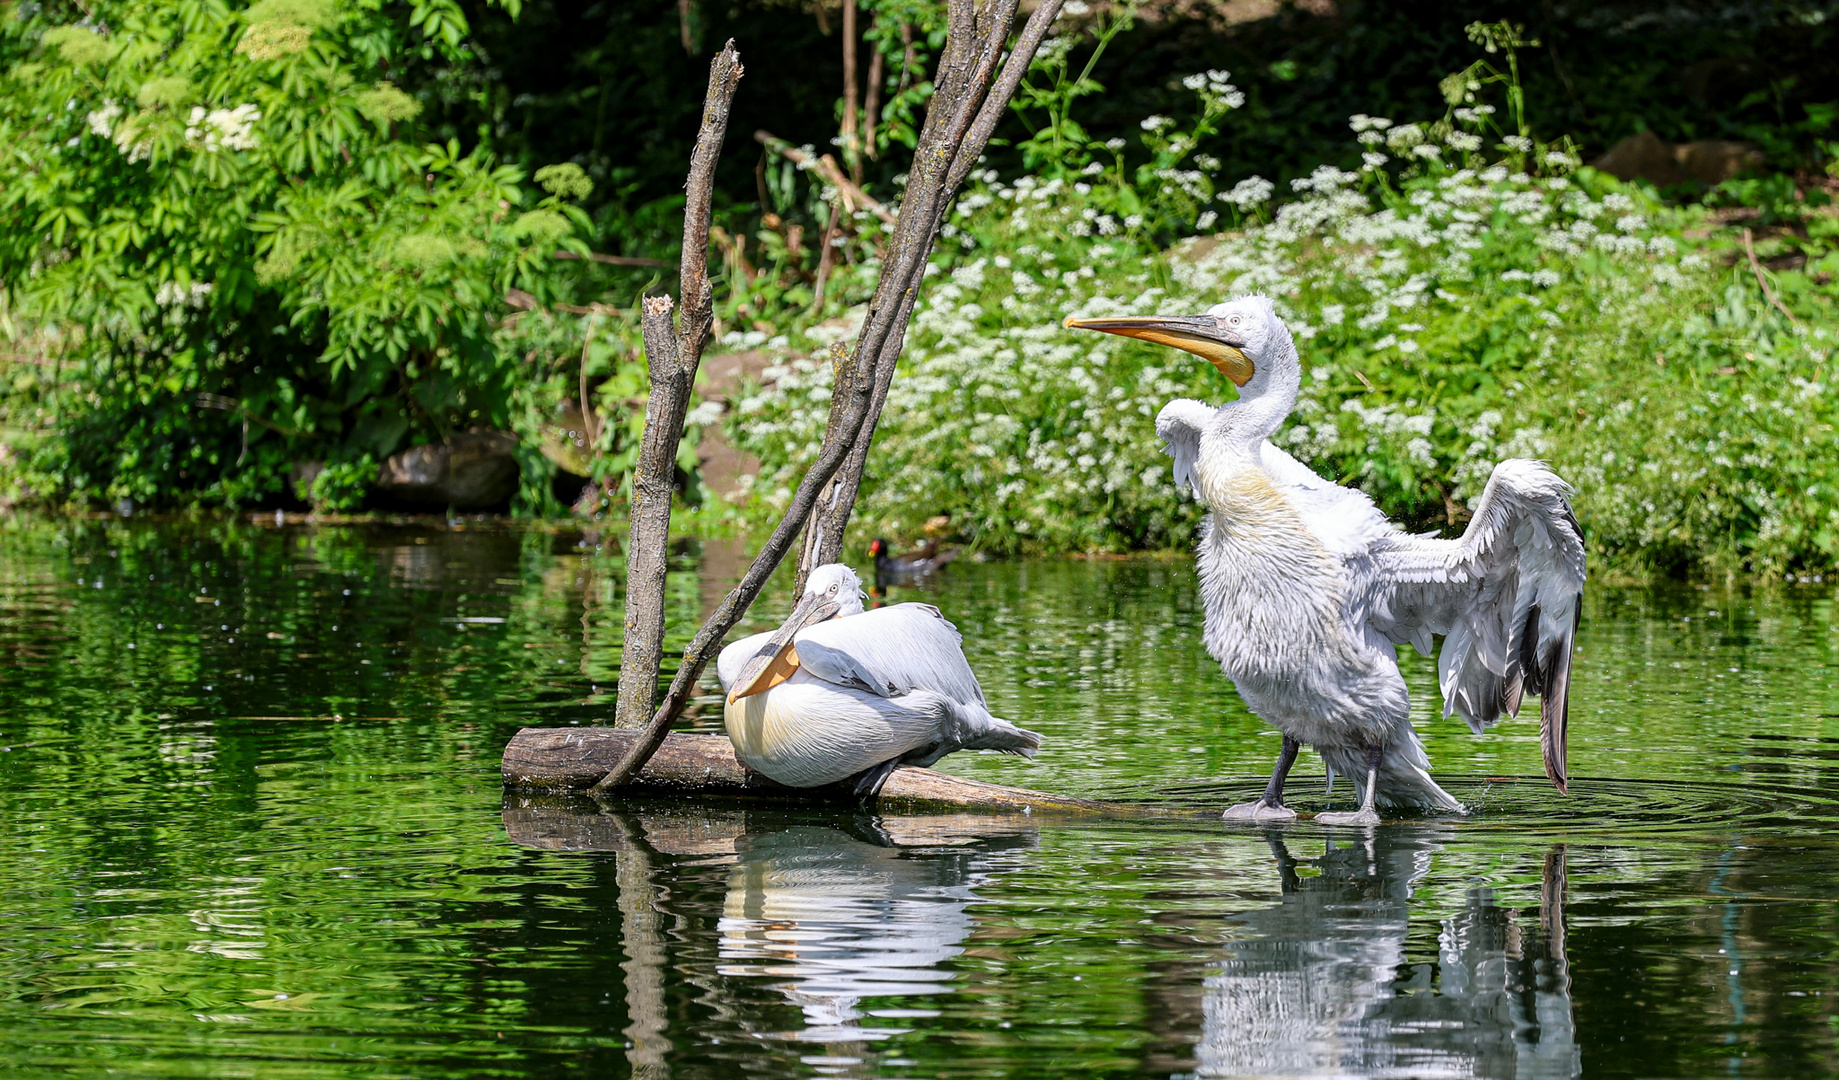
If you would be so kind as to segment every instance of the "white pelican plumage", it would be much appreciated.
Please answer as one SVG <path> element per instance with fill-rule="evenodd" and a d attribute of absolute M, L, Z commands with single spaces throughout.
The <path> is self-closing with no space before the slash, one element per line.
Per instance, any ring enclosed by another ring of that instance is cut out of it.
<path fill-rule="evenodd" d="M 1228 818 L 1293 819 L 1282 798 L 1284 781 L 1302 742 L 1314 746 L 1333 772 L 1354 778 L 1362 796 L 1360 811 L 1316 816 L 1328 824 L 1377 824 L 1376 803 L 1461 810 L 1461 805 L 1430 778 L 1426 754 L 1413 727 L 1394 645 L 1410 643 L 1429 656 L 1434 635 L 1446 635 L 1437 663 L 1446 716 L 1459 712 L 1477 733 L 1518 709 L 1524 691 L 1540 695 L 1544 770 L 1562 793 L 1567 789 L 1566 746 L 1571 655 L 1585 574 L 1582 538 L 1563 481 L 1538 461 L 1510 460 L 1497 464 L 1463 536 L 1452 540 L 1409 534 L 1388 522 L 1366 494 L 1323 479 L 1269 441 L 1290 413 L 1300 389 L 1301 366 L 1293 338 L 1267 298 L 1253 295 L 1216 306 L 1198 317 L 1068 318 L 1065 325 L 1134 337 L 1183 349 L 1211 362 L 1240 388 L 1239 399 L 1218 408 L 1195 400 L 1173 400 L 1156 418 L 1179 485 L 1188 485 L 1211 510 L 1200 532 L 1198 558 L 1205 610 L 1204 642 L 1251 710 L 1283 732 L 1282 752 L 1264 796 L 1226 811 Z"/>
<path fill-rule="evenodd" d="M 830 564 L 813 569 L 800 602 L 779 630 L 747 637 L 724 648 L 717 660 L 718 678 L 728 694 L 724 720 L 738 758 L 749 767 L 787 786 L 812 788 L 861 774 L 857 791 L 872 795 L 897 764 L 925 766 L 958 749 L 987 749 L 1033 757 L 1041 737 L 992 715 L 962 649 L 959 631 L 931 604 L 905 603 L 864 612 L 861 581 L 846 565 Z"/>

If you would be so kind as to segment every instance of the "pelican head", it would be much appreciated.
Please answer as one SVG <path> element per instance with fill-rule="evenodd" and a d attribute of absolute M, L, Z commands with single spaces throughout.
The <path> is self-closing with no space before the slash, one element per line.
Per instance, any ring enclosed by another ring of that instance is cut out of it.
<path fill-rule="evenodd" d="M 1243 388 L 1270 363 L 1294 354 L 1289 335 L 1268 297 L 1253 295 L 1218 304 L 1200 316 L 1131 316 L 1087 319 L 1068 317 L 1064 322 L 1065 327 L 1095 330 L 1137 338 L 1181 349 L 1207 360 L 1236 385 Z"/>
<path fill-rule="evenodd" d="M 842 564 L 827 564 L 812 570 L 804 592 L 788 618 L 748 662 L 734 682 L 727 701 L 731 703 L 766 690 L 790 677 L 798 665 L 794 640 L 801 630 L 833 618 L 862 614 L 864 609 L 861 582 L 852 569 Z"/>

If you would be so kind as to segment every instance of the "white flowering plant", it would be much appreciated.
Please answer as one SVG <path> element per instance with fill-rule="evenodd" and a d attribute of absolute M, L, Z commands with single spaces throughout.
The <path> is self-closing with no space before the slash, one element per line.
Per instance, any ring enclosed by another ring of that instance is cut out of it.
<path fill-rule="evenodd" d="M 1359 151 L 1389 158 L 1354 172 L 1326 165 L 1291 183 L 1290 199 L 1274 206 L 1268 181 L 1205 178 L 1238 227 L 1159 250 L 1145 231 L 1125 227 L 1110 194 L 1080 177 L 975 175 L 954 242 L 941 244 L 878 432 L 857 521 L 863 534 L 903 535 L 944 514 L 965 541 L 991 551 L 1123 550 L 1185 545 L 1201 510 L 1173 482 L 1153 429 L 1154 414 L 1174 396 L 1226 401 L 1234 391 L 1205 364 L 1161 347 L 1061 328 L 1065 316 L 1194 312 L 1251 291 L 1271 296 L 1296 336 L 1306 374 L 1299 406 L 1277 440 L 1321 473 L 1371 492 L 1386 511 L 1415 528 L 1460 530 L 1496 461 L 1511 455 L 1544 457 L 1577 484 L 1579 512 L 1602 564 L 1631 569 L 1701 565 L 1774 574 L 1833 563 L 1839 554 L 1839 450 L 1825 378 L 1833 299 L 1795 291 L 1799 323 L 1768 303 L 1745 264 L 1727 270 L 1700 211 L 1665 208 L 1648 191 L 1578 167 L 1569 145 L 1488 129 L 1492 112 L 1466 78 L 1446 117 L 1411 125 L 1360 115 L 1351 124 Z M 776 512 L 815 452 L 829 403 L 828 343 L 852 335 L 860 310 L 803 332 L 730 338 L 784 357 L 728 417 L 729 436 L 763 460 L 750 505 Z"/>

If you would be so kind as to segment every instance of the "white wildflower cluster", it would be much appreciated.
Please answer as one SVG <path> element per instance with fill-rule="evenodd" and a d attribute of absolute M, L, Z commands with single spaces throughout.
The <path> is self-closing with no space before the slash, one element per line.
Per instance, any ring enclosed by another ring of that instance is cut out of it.
<path fill-rule="evenodd" d="M 1565 177 L 1433 161 L 1398 192 L 1327 164 L 1291 183 L 1297 197 L 1222 239 L 1151 255 L 1134 246 L 1141 218 L 1118 210 L 1084 181 L 978 178 L 953 221 L 1003 255 L 959 254 L 960 265 L 928 278 L 876 439 L 876 454 L 860 511 L 863 527 L 897 536 L 937 513 L 951 513 L 955 528 L 994 548 L 1040 543 L 1064 549 L 1181 542 L 1197 512 L 1175 489 L 1152 426 L 1155 414 L 1172 397 L 1226 400 L 1232 393 L 1206 364 L 1119 337 L 1065 330 L 1065 317 L 1198 312 L 1228 297 L 1258 292 L 1271 298 L 1298 338 L 1307 371 L 1296 411 L 1279 438 L 1298 457 L 1376 492 L 1429 484 L 1457 500 L 1473 499 L 1502 455 L 1539 452 L 1545 430 L 1513 410 L 1522 383 L 1559 367 L 1578 337 L 1603 325 L 1605 304 L 1628 313 L 1663 312 L 1703 263 L 1679 254 L 1634 200 L 1617 194 L 1594 200 Z M 831 395 L 830 342 L 854 338 L 859 311 L 793 339 L 735 335 L 731 345 L 780 352 L 763 385 L 737 402 L 731 434 L 765 462 L 753 495 L 781 508 L 820 444 Z M 1424 161 L 1419 147 L 1437 148 L 1426 127 L 1359 115 L 1349 125 L 1373 156 L 1381 143 Z M 1453 364 L 1499 380 L 1498 402 L 1481 409 L 1449 384 Z M 1214 196 L 1242 213 L 1271 202 L 1275 185 L 1252 176 Z M 1509 343 L 1513 358 L 1475 366 L 1496 341 Z M 1195 223 L 1204 231 L 1218 221 L 1210 212 Z"/>
<path fill-rule="evenodd" d="M 140 162 L 150 157 L 152 148 L 150 140 L 144 137 L 134 119 L 123 120 L 124 110 L 120 104 L 112 100 L 104 103 L 101 109 L 86 113 L 86 123 L 91 132 L 105 139 L 109 139 L 131 164 Z"/>
<path fill-rule="evenodd" d="M 683 422 L 686 428 L 702 428 L 718 423 L 724 411 L 724 407 L 721 402 L 705 399 L 698 403 L 695 408 L 688 411 Z"/>
<path fill-rule="evenodd" d="M 214 289 L 214 284 L 206 282 L 193 282 L 188 285 L 182 285 L 178 282 L 168 281 L 160 285 L 155 294 L 155 301 L 158 306 L 166 308 L 202 308 Z"/>
<path fill-rule="evenodd" d="M 185 133 L 186 141 L 200 146 L 208 152 L 216 152 L 221 149 L 240 150 L 253 150 L 260 144 L 254 128 L 261 117 L 260 109 L 254 104 L 244 104 L 228 109 L 206 109 L 202 106 L 194 107 L 191 111 Z"/>
<path fill-rule="evenodd" d="M 1230 189 L 1219 194 L 1217 198 L 1243 211 L 1250 210 L 1269 201 L 1275 190 L 1274 184 L 1258 176 L 1253 176 L 1238 182 Z"/>
<path fill-rule="evenodd" d="M 1223 110 L 1237 109 L 1243 106 L 1246 99 L 1244 93 L 1230 82 L 1230 72 L 1218 69 L 1192 75 L 1183 79 L 1183 85 L 1201 96 L 1210 106 Z"/>

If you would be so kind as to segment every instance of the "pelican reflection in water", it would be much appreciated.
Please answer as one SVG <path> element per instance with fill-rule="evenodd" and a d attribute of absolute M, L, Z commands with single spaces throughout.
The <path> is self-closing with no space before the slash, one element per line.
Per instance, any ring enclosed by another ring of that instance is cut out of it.
<path fill-rule="evenodd" d="M 993 872 L 991 852 L 1034 845 L 1035 829 L 1020 823 L 992 833 L 988 818 L 980 822 L 979 836 L 955 833 L 949 817 L 888 819 L 849 834 L 830 826 L 804 825 L 744 837 L 738 844 L 719 925 L 720 975 L 773 978 L 773 987 L 804 1013 L 805 1028 L 772 1036 L 802 1042 L 842 1043 L 885 1039 L 909 1028 L 875 1024 L 874 1020 L 936 1015 L 932 1010 L 890 1007 L 862 1008 L 863 999 L 943 994 L 956 990 L 950 961 L 961 953 L 975 926 L 970 906 L 978 901 L 974 889 Z"/>
<path fill-rule="evenodd" d="M 1491 889 L 1469 889 L 1463 910 L 1440 921 L 1436 963 L 1407 961 L 1413 894 L 1447 831 L 1381 830 L 1350 846 L 1333 846 L 1318 860 L 1297 860 L 1275 834 L 1268 839 L 1282 879 L 1282 902 L 1233 917 L 1226 958 L 1203 980 L 1200 1035 L 1193 1048 L 1195 1074 L 1204 1077 L 1266 1076 L 1568 1078 L 1582 1075 L 1570 997 L 1563 922 L 1564 855 L 1561 847 L 1545 857 L 1540 906 L 1522 915 L 1496 905 Z"/>

